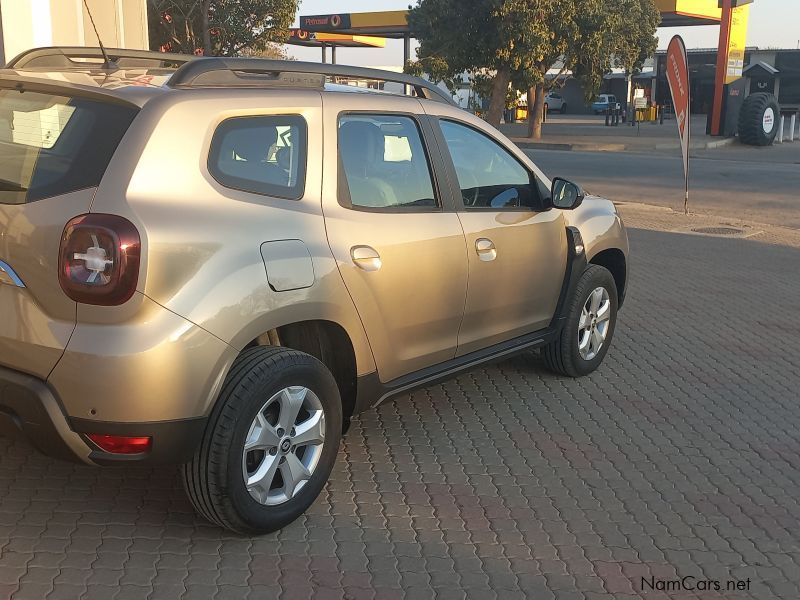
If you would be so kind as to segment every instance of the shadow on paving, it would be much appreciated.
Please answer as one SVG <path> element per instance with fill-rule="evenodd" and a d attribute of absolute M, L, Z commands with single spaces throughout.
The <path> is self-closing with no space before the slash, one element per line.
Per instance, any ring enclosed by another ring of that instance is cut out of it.
<path fill-rule="evenodd" d="M 753 242 L 632 230 L 632 279 L 611 352 L 600 371 L 579 380 L 554 377 L 530 353 L 473 370 L 453 380 L 412 393 L 364 414 L 349 431 L 328 489 L 304 517 L 277 534 L 251 539 L 230 535 L 197 519 L 183 495 L 175 468 L 92 469 L 44 459 L 23 443 L 0 442 L 0 598 L 218 598 L 329 597 L 554 598 L 696 597 L 642 591 L 643 582 L 683 578 L 750 581 L 748 591 L 697 596 L 713 598 L 800 598 L 800 471 L 798 340 L 800 336 L 798 250 Z"/>

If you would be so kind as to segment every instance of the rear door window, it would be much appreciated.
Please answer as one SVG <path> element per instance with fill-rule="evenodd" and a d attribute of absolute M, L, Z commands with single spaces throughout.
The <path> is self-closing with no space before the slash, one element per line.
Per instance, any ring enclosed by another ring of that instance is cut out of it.
<path fill-rule="evenodd" d="M 48 94 L 36 92 L 0 89 L 0 204 L 22 204 L 98 185 L 117 147 L 138 111 L 135 107 L 83 98 Z"/>
<path fill-rule="evenodd" d="M 435 193 L 432 174 L 423 139 L 416 121 L 410 117 L 402 115 L 348 114 L 340 117 L 338 133 L 340 159 L 344 177 L 340 182 L 340 200 L 350 207 L 372 210 L 384 210 L 427 211 L 439 209 L 439 202 Z"/>

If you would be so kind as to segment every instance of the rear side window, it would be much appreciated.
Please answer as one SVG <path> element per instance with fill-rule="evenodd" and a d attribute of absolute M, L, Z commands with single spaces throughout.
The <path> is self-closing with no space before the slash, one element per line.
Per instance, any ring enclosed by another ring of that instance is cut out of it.
<path fill-rule="evenodd" d="M 209 162 L 209 169 L 213 177 L 223 186 L 253 193 L 288 199 L 300 199 L 304 192 L 307 152 L 307 130 L 305 121 L 302 117 L 294 115 L 276 115 L 272 116 L 259 116 L 237 117 L 223 121 L 216 130 L 212 140 Z"/>
<path fill-rule="evenodd" d="M 114 152 L 138 111 L 136 108 L 76 97 L 60 96 L 28 91 L 0 90 L 0 204 L 22 204 L 98 185 Z"/>
<path fill-rule="evenodd" d="M 346 190 L 340 190 L 340 199 L 349 193 L 349 206 L 368 209 L 437 210 L 439 205 L 436 197 L 430 168 L 421 134 L 416 122 L 410 117 L 399 115 L 350 114 L 340 117 L 338 135 L 340 162 L 343 172 L 340 185 L 346 184 Z"/>

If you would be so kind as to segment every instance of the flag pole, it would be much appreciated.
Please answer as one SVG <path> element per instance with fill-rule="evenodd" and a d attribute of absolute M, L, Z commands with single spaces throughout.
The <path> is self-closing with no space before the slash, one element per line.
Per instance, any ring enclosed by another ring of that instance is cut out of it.
<path fill-rule="evenodd" d="M 687 95 L 688 99 L 687 104 L 687 143 L 685 171 L 685 191 L 684 212 L 687 217 L 689 213 L 688 209 L 689 197 L 689 181 L 690 163 L 691 141 L 691 90 L 690 83 L 688 80 L 688 57 L 687 60 Z"/>

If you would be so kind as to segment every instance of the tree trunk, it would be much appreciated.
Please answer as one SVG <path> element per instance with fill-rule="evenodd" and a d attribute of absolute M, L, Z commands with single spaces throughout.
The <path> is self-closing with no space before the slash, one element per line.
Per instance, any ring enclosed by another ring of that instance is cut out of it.
<path fill-rule="evenodd" d="M 211 42 L 210 19 L 210 14 L 209 16 L 211 0 L 203 0 L 202 5 L 202 12 L 204 55 L 209 56 L 213 56 L 213 50 Z"/>
<path fill-rule="evenodd" d="M 506 105 L 506 100 L 508 93 L 508 88 L 510 81 L 510 73 L 508 69 L 500 69 L 494 77 L 490 99 L 489 107 L 484 120 L 496 127 L 500 124 L 501 118 Z"/>
<path fill-rule="evenodd" d="M 532 139 L 541 139 L 542 135 L 542 125 L 544 108 L 545 94 L 543 82 L 536 85 L 528 89 L 528 137 Z"/>

